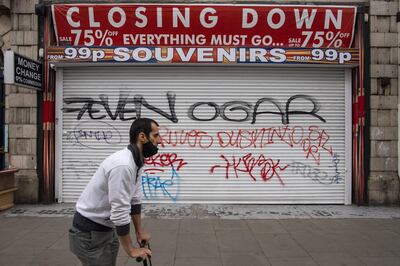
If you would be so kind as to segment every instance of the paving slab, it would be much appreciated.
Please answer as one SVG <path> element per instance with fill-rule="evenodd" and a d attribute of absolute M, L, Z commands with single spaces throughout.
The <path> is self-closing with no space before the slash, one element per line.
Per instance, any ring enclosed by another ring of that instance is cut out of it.
<path fill-rule="evenodd" d="M 333 233 L 340 231 L 341 232 L 352 232 L 356 229 L 355 228 L 351 226 L 347 226 L 341 223 L 336 219 L 309 219 L 311 220 L 306 220 L 310 222 L 310 227 L 315 230 L 319 230 L 324 232 Z"/>
<path fill-rule="evenodd" d="M 246 220 L 250 229 L 252 230 L 252 232 L 256 234 L 261 233 L 273 233 L 278 234 L 289 233 L 285 229 L 279 222 L 278 220 Z"/>
<path fill-rule="evenodd" d="M 337 221 L 343 229 L 347 229 L 350 231 L 358 231 L 363 233 L 368 232 L 375 229 L 384 227 L 384 224 L 382 223 L 383 219 L 371 218 L 366 219 L 362 218 L 358 218 L 360 219 L 341 219 Z M 400 219 L 396 219 L 394 220 L 398 220 Z"/>
<path fill-rule="evenodd" d="M 71 220 L 69 219 L 63 219 L 63 217 L 49 217 L 46 219 L 41 219 L 39 225 L 35 227 L 35 231 L 38 232 L 67 232 L 71 225 Z"/>
<path fill-rule="evenodd" d="M 333 235 L 328 235 L 327 233 L 319 232 L 315 231 L 315 232 L 296 231 L 296 232 L 291 233 L 292 236 L 300 246 L 309 252 L 337 252 L 344 251 L 340 243 L 334 241 Z"/>
<path fill-rule="evenodd" d="M 363 257 L 365 258 L 361 258 L 361 261 L 366 264 L 364 265 L 371 266 L 381 265 L 388 266 L 399 266 L 400 264 L 400 257 Z"/>
<path fill-rule="evenodd" d="M 38 255 L 58 241 L 65 232 L 61 232 L 55 233 L 53 232 L 44 234 L 40 232 L 31 231 L 25 235 L 15 240 L 7 246 L 0 250 L 0 256 L 7 255 L 13 255 L 18 256 L 22 250 L 25 255 L 31 255 L 36 256 Z"/>
<path fill-rule="evenodd" d="M 48 248 L 50 250 L 69 250 L 69 237 L 68 232 L 67 230 L 63 231 L 65 232 L 57 241 Z"/>
<path fill-rule="evenodd" d="M 278 220 L 279 222 L 286 231 L 290 233 L 293 232 L 307 232 L 320 231 L 320 227 L 318 227 L 315 223 L 314 224 L 312 219 L 300 219 L 294 218 L 296 219 L 284 219 Z"/>
<path fill-rule="evenodd" d="M 30 263 L 30 265 L 46 266 L 57 265 L 61 266 L 80 265 L 79 261 L 72 253 L 67 250 L 51 250 L 47 249 L 49 250 L 45 250 L 36 256 L 35 257 Z"/>
<path fill-rule="evenodd" d="M 318 266 L 318 264 L 311 258 L 273 258 L 269 260 L 271 264 L 271 266 Z"/>
<path fill-rule="evenodd" d="M 385 229 L 388 229 L 395 232 L 400 234 L 400 219 L 381 219 L 380 222 L 381 226 L 382 224 Z"/>
<path fill-rule="evenodd" d="M 19 256 L 11 255 L 1 255 L 0 258 L 0 265 L 4 265 L 21 266 L 31 265 L 32 262 L 35 258 L 35 256 L 33 255 L 20 254 Z"/>
<path fill-rule="evenodd" d="M 169 230 L 161 231 L 163 230 L 147 230 L 151 235 L 151 248 L 153 252 L 158 253 L 170 253 L 174 254 L 176 249 L 178 237 L 178 233 L 177 231 Z"/>
<path fill-rule="evenodd" d="M 358 257 L 354 257 L 354 256 L 347 252 L 328 252 L 312 253 L 314 252 L 310 253 L 310 254 L 313 259 L 318 265 L 323 266 L 346 266 L 344 265 L 353 266 L 363 266 L 364 264 Z"/>
<path fill-rule="evenodd" d="M 369 242 L 373 242 L 377 245 L 387 250 L 391 251 L 400 252 L 400 234 L 394 231 L 389 230 L 385 228 L 385 230 L 379 230 L 373 229 L 370 231 L 364 233 L 364 236 L 368 239 L 367 241 Z"/>
<path fill-rule="evenodd" d="M 270 263 L 263 253 L 257 252 L 259 253 L 251 252 L 221 252 L 221 254 L 223 266 L 266 266 L 271 265 Z"/>
<path fill-rule="evenodd" d="M 219 253 L 216 236 L 212 234 L 181 234 L 178 236 L 178 240 L 176 254 L 176 258 L 219 258 Z"/>
<path fill-rule="evenodd" d="M 259 242 L 262 249 L 264 253 L 269 258 L 288 258 L 292 257 L 296 258 L 303 257 L 310 257 L 307 251 L 297 243 L 297 241 L 289 234 L 257 234 L 255 237 Z"/>
<path fill-rule="evenodd" d="M 234 230 L 230 231 L 224 230 L 217 230 L 216 233 L 219 249 L 222 252 L 262 252 L 261 248 L 258 242 L 253 235 L 250 230 Z"/>
<path fill-rule="evenodd" d="M 203 266 L 207 265 L 208 266 L 222 266 L 222 263 L 220 259 L 218 258 L 177 258 L 175 262 L 174 266 Z"/>
<path fill-rule="evenodd" d="M 180 222 L 180 233 L 191 233 L 210 234 L 214 234 L 214 221 L 213 219 L 209 220 L 201 219 L 185 219 Z"/>
<path fill-rule="evenodd" d="M 146 217 L 145 221 L 146 221 L 144 225 L 142 226 L 148 231 L 158 230 L 173 231 L 178 231 L 179 229 L 180 224 L 181 220 L 179 219 L 161 219 L 157 218 L 153 219 L 147 219 Z"/>
<path fill-rule="evenodd" d="M 215 230 L 247 230 L 249 229 L 248 225 L 245 220 L 236 220 L 220 219 L 216 219 L 218 220 L 213 220 L 213 225 Z"/>

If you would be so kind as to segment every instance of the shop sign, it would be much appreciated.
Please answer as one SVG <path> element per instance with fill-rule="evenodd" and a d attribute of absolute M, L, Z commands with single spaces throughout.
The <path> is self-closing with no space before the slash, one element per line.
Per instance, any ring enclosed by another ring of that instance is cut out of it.
<path fill-rule="evenodd" d="M 210 49 L 218 47 L 254 47 L 283 48 L 306 48 L 317 49 L 330 48 L 335 49 L 350 48 L 353 40 L 356 16 L 356 7 L 352 6 L 291 5 L 283 5 L 193 4 L 54 4 L 52 8 L 57 44 L 59 46 L 112 47 L 206 47 Z"/>
<path fill-rule="evenodd" d="M 38 90 L 42 90 L 42 63 L 18 54 L 14 52 L 10 50 L 5 52 L 4 61 L 4 84 L 10 84 L 32 88 Z"/>
<path fill-rule="evenodd" d="M 312 49 L 306 48 L 302 49 L 286 48 L 257 48 L 253 47 L 247 48 L 217 47 L 170 47 L 166 48 L 158 47 L 115 47 L 111 48 L 97 47 L 49 47 L 47 51 L 47 59 L 51 62 L 107 62 L 130 63 L 209 63 L 232 64 L 251 63 L 274 64 L 306 64 L 351 65 L 357 65 L 359 60 L 359 49 Z"/>

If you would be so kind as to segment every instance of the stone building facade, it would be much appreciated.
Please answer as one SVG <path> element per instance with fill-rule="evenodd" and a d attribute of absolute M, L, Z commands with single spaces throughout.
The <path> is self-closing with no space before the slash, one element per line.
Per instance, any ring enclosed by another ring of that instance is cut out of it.
<path fill-rule="evenodd" d="M 398 157 L 398 94 L 399 86 L 398 82 L 399 72 L 399 46 L 400 42 L 399 35 L 400 24 L 397 15 L 400 10 L 399 1 L 395 0 L 391 1 L 380 1 L 370 0 L 370 7 L 369 17 L 370 27 L 370 73 L 371 77 L 370 82 L 371 93 L 370 102 L 370 119 L 370 173 L 368 179 L 368 198 L 370 204 L 400 204 L 400 192 L 398 166 L 399 162 Z"/>
<path fill-rule="evenodd" d="M 37 120 L 38 103 L 37 99 L 38 95 L 37 91 L 17 86 L 9 85 L 5 85 L 5 124 L 8 125 L 8 152 L 5 157 L 5 164 L 9 167 L 18 168 L 19 170 L 16 174 L 16 181 L 18 189 L 16 192 L 15 199 L 17 203 L 37 203 L 39 200 L 39 179 L 37 171 L 37 155 L 38 151 L 37 142 L 38 118 Z M 0 1 L 0 44 L 2 53 L 9 49 L 33 59 L 37 60 L 38 56 L 38 18 L 35 14 L 35 6 L 39 1 L 25 0 L 17 1 L 10 0 L 6 1 Z"/>
<path fill-rule="evenodd" d="M 366 149 L 370 151 L 367 163 L 369 171 L 365 181 L 367 185 L 367 197 L 366 204 L 392 205 L 400 203 L 400 180 L 398 172 L 399 166 L 398 154 L 399 150 L 398 133 L 399 122 L 398 107 L 399 76 L 400 70 L 399 60 L 400 56 L 399 51 L 400 41 L 399 34 L 400 26 L 399 19 L 400 5 L 398 0 L 333 1 L 329 0 L 307 1 L 283 1 L 252 1 L 259 3 L 268 3 L 283 4 L 287 3 L 350 4 L 364 5 L 369 10 L 365 18 L 369 22 L 370 52 L 370 61 L 365 63 L 370 70 L 370 78 L 365 81 L 370 90 L 369 110 L 366 110 L 370 118 L 369 141 Z M 16 198 L 17 202 L 36 203 L 40 201 L 39 194 L 40 177 L 38 173 L 38 156 L 42 147 L 38 147 L 38 95 L 39 91 L 8 85 L 5 88 L 6 99 L 5 122 L 8 127 L 8 139 L 9 149 L 6 155 L 6 165 L 20 169 L 17 175 L 18 191 Z M 2 0 L 0 4 L 0 46 L 3 53 L 9 49 L 33 59 L 38 59 L 38 18 L 35 14 L 35 5 L 41 2 L 48 4 L 55 2 L 63 3 L 76 1 Z M 233 1 L 169 1 L 173 2 L 198 2 L 229 3 Z M 155 1 L 140 1 L 144 2 L 157 2 Z"/>

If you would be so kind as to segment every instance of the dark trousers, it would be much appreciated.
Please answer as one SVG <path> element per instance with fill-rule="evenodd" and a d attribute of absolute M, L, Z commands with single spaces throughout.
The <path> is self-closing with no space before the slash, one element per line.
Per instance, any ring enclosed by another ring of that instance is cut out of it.
<path fill-rule="evenodd" d="M 69 231 L 69 239 L 70 249 L 78 258 L 84 266 L 112 266 L 116 265 L 116 261 L 118 253 L 119 245 L 119 241 L 115 229 L 110 231 L 104 232 L 95 231 L 85 232 L 79 230 L 72 226 Z"/>

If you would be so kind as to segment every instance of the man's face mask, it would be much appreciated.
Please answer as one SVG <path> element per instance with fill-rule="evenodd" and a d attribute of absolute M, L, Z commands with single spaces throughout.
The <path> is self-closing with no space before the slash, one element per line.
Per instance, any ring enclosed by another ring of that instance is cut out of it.
<path fill-rule="evenodd" d="M 153 144 L 151 141 L 149 141 L 143 144 L 143 156 L 146 158 L 150 157 L 158 153 L 158 147 L 154 145 Z"/>

